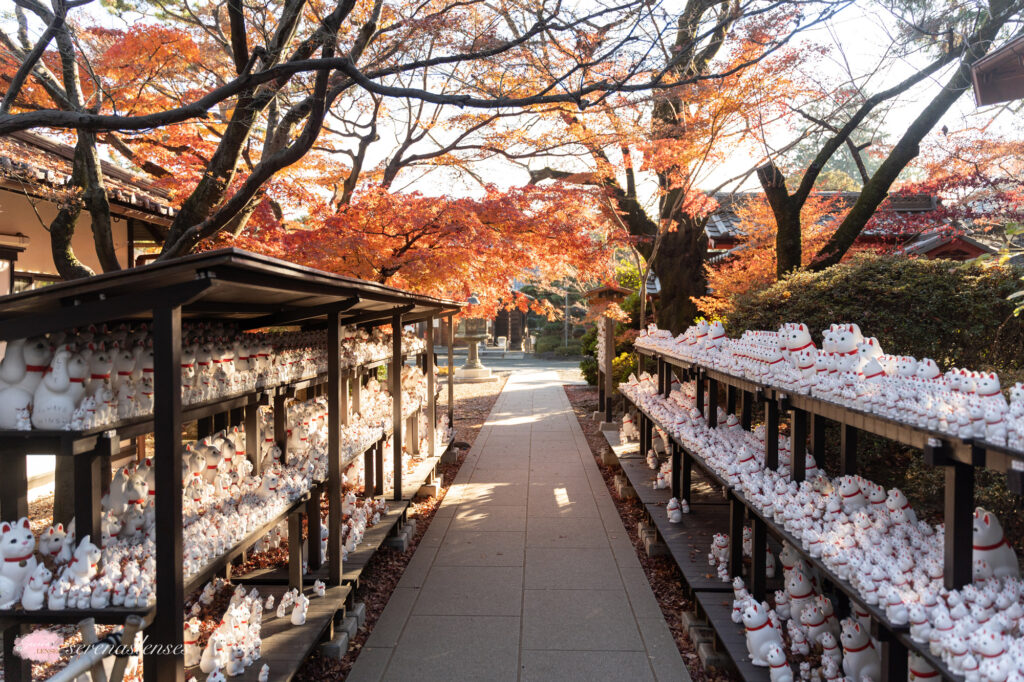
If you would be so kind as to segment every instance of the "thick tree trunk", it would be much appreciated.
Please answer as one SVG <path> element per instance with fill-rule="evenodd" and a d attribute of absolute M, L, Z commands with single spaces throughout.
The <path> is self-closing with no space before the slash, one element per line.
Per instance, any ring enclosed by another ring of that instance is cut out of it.
<path fill-rule="evenodd" d="M 79 131 L 75 154 L 80 157 L 83 171 L 83 199 L 90 216 L 95 248 L 103 272 L 113 272 L 121 269 L 113 242 L 111 212 L 100 160 L 96 145 L 96 133 Z"/>
<path fill-rule="evenodd" d="M 72 246 L 72 239 L 77 220 L 81 213 L 81 206 L 63 207 L 50 225 L 51 250 L 55 266 L 59 275 L 65 280 L 69 280 L 93 276 L 94 272 L 77 259 Z"/>
<path fill-rule="evenodd" d="M 82 202 L 75 196 L 69 204 L 62 207 L 49 227 L 52 257 L 58 273 L 63 279 L 68 280 L 94 276 L 94 272 L 77 258 L 73 249 L 72 240 L 76 225 L 83 208 Z M 68 182 L 69 188 L 80 188 L 87 192 L 86 170 L 84 166 L 85 155 L 82 153 L 83 139 L 79 137 L 72 162 L 72 175 Z"/>
<path fill-rule="evenodd" d="M 697 310 L 692 298 L 706 295 L 706 281 L 704 267 L 707 249 L 707 240 L 704 230 L 704 221 L 685 220 L 677 230 L 663 235 L 658 255 L 653 266 L 662 287 L 657 307 L 657 322 L 659 327 L 668 329 L 675 333 L 682 333 L 697 317 Z"/>
<path fill-rule="evenodd" d="M 802 238 L 800 214 L 803 200 L 789 194 L 787 189 L 784 175 L 774 162 L 770 161 L 757 169 L 757 176 L 773 214 L 777 229 L 776 242 L 777 278 L 781 278 L 790 272 L 799 269 L 802 265 Z"/>

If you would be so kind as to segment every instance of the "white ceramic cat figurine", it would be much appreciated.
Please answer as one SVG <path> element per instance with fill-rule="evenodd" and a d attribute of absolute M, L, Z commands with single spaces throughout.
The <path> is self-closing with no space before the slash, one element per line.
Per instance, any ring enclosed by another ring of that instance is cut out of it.
<path fill-rule="evenodd" d="M 87 585 L 97 572 L 99 561 L 102 555 L 102 551 L 91 542 L 90 536 L 86 535 L 78 545 L 71 560 L 68 565 L 67 571 L 72 580 L 78 585 Z"/>
<path fill-rule="evenodd" d="M 857 623 L 850 619 L 842 620 L 841 640 L 843 651 L 843 669 L 849 679 L 860 680 L 866 677 L 875 680 L 881 679 L 880 674 L 881 663 L 879 655 L 867 632 Z"/>
<path fill-rule="evenodd" d="M 301 625 L 305 624 L 307 611 L 309 603 L 309 599 L 304 594 L 300 594 L 296 597 L 294 606 L 291 615 L 291 621 L 292 625 Z"/>
<path fill-rule="evenodd" d="M 793 677 L 792 670 L 787 661 L 785 653 L 779 645 L 773 644 L 768 647 L 765 659 L 770 668 L 770 678 L 771 682 L 793 682 Z"/>
<path fill-rule="evenodd" d="M 0 554 L 4 559 L 3 564 L 0 568 L 0 575 L 12 583 L 15 594 L 14 599 L 20 598 L 23 587 L 35 570 L 38 563 L 34 553 L 36 541 L 27 518 L 23 517 L 13 524 L 5 522 L 0 525 Z"/>
<path fill-rule="evenodd" d="M 21 598 L 21 603 L 23 608 L 28 611 L 37 610 L 43 608 L 47 592 L 51 584 L 53 576 L 52 573 L 44 564 L 40 563 L 36 568 L 29 578 Z"/>
<path fill-rule="evenodd" d="M 89 370 L 89 375 L 86 380 L 86 390 L 89 395 L 96 395 L 104 385 L 110 385 L 112 381 L 111 376 L 115 359 L 113 353 L 105 348 L 104 344 L 99 344 L 90 344 L 91 353 L 88 358 Z"/>
<path fill-rule="evenodd" d="M 32 402 L 34 394 L 49 366 L 52 356 L 51 348 L 44 337 L 28 340 L 17 340 L 9 343 L 3 361 L 0 365 L 0 376 L 4 380 L 0 384 L 0 429 L 17 429 L 19 409 L 27 408 Z"/>
<path fill-rule="evenodd" d="M 768 667 L 767 655 L 771 646 L 783 647 L 783 643 L 779 631 L 771 627 L 767 607 L 750 598 L 742 614 L 742 618 L 746 631 L 746 637 L 749 654 L 753 665 L 761 667 Z"/>
<path fill-rule="evenodd" d="M 54 356 L 50 369 L 35 392 L 33 400 L 32 424 L 39 429 L 63 430 L 70 424 L 73 415 L 85 392 L 84 379 L 88 372 L 88 365 L 81 356 L 62 349 Z"/>
<path fill-rule="evenodd" d="M 666 507 L 669 523 L 678 523 L 682 521 L 682 512 L 678 498 L 671 498 Z"/>
<path fill-rule="evenodd" d="M 55 560 L 62 548 L 65 540 L 66 534 L 62 523 L 57 525 L 48 527 L 40 536 L 38 542 L 39 548 L 39 552 L 44 558 L 48 557 Z"/>
<path fill-rule="evenodd" d="M 211 635 L 206 647 L 203 652 L 199 664 L 200 670 L 205 673 L 210 673 L 220 668 L 225 661 L 226 655 L 224 639 L 221 634 L 216 632 Z"/>
<path fill-rule="evenodd" d="M 995 515 L 979 506 L 974 513 L 973 528 L 973 558 L 975 562 L 981 560 L 986 562 L 996 578 L 1012 577 L 1016 578 L 1020 577 L 1019 563 L 1016 554 L 1005 538 L 1002 527 Z"/>

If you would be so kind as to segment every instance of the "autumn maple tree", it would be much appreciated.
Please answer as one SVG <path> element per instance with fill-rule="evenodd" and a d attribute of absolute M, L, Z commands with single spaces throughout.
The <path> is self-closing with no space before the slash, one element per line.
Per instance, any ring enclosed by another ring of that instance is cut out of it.
<path fill-rule="evenodd" d="M 773 283 L 777 278 L 777 256 L 776 251 L 777 223 L 771 206 L 763 195 L 751 194 L 737 200 L 734 211 L 744 230 L 741 244 L 732 250 L 718 262 L 705 264 L 709 293 L 696 299 L 695 303 L 700 313 L 710 319 L 719 317 L 730 310 L 736 297 Z M 832 233 L 842 214 L 841 197 L 834 194 L 814 194 L 804 203 L 801 217 L 802 239 L 808 247 L 808 253 L 813 254 L 813 249 L 821 247 Z"/>
<path fill-rule="evenodd" d="M 772 156 L 756 172 L 776 220 L 777 275 L 781 276 L 808 263 L 803 254 L 801 213 L 826 165 L 840 149 L 847 149 L 858 164 L 861 185 L 858 196 L 824 244 L 817 248 L 809 265 L 817 270 L 838 263 L 870 223 L 905 169 L 920 154 L 922 142 L 971 84 L 971 66 L 988 52 L 1000 37 L 1016 30 L 1024 7 L 1023 0 L 991 0 L 966 10 L 958 3 L 941 2 L 925 3 L 890 0 L 883 3 L 899 25 L 893 43 L 893 53 L 902 56 L 919 53 L 930 58 L 902 80 L 869 89 L 859 85 L 858 80 L 886 72 L 888 67 L 880 63 L 872 73 L 855 77 L 828 94 L 834 110 L 826 116 L 813 115 L 796 104 L 793 109 L 823 133 L 820 146 L 809 164 L 788 176 Z M 856 144 L 854 135 L 881 105 L 910 92 L 920 84 L 930 84 L 932 79 L 941 79 L 942 86 L 928 98 L 907 127 L 882 154 L 874 172 L 868 173 L 860 156 L 869 143 Z"/>
<path fill-rule="evenodd" d="M 610 275 L 611 256 L 617 241 L 597 211 L 586 208 L 593 203 L 587 190 L 529 187 L 502 190 L 489 185 L 481 198 L 428 197 L 417 193 L 395 193 L 377 185 L 358 191 L 347 204 L 311 218 L 312 228 L 249 227 L 231 243 L 311 266 L 462 301 L 474 293 L 481 301 L 475 313 L 492 316 L 498 307 L 525 304 L 512 293 L 511 282 L 549 282 L 571 276 L 586 281 L 599 281 Z"/>
<path fill-rule="evenodd" d="M 575 151 L 569 159 L 531 170 L 533 182 L 548 180 L 599 187 L 608 218 L 628 235 L 643 262 L 642 272 L 654 271 L 661 283 L 657 315 L 660 326 L 674 329 L 685 328 L 697 313 L 693 300 L 705 293 L 704 263 L 707 252 L 705 224 L 717 205 L 714 188 L 708 186 L 722 164 L 733 154 L 750 154 L 758 141 L 758 122 L 789 116 L 785 101 L 810 86 L 799 77 L 797 67 L 820 52 L 815 45 L 790 46 L 786 42 L 802 24 L 798 9 L 785 3 L 762 12 L 744 12 L 736 2 L 690 0 L 680 14 L 672 33 L 659 47 L 670 78 L 646 100 L 612 99 L 604 106 L 581 112 L 562 109 L 546 115 L 557 126 L 566 150 Z M 828 9 L 809 23 L 830 17 Z M 549 143 L 546 135 L 537 144 Z"/>

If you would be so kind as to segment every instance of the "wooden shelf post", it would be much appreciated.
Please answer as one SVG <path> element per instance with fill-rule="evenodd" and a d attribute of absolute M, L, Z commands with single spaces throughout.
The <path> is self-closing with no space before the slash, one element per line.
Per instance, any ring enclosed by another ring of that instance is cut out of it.
<path fill-rule="evenodd" d="M 752 550 L 750 584 L 751 595 L 759 601 L 765 601 L 767 589 L 766 567 L 767 552 L 766 531 L 766 525 L 760 517 L 753 515 L 752 520 Z"/>
<path fill-rule="evenodd" d="M 328 375 L 327 379 L 328 425 L 328 548 L 329 582 L 333 586 L 342 584 L 342 512 L 341 425 L 344 415 L 342 402 L 343 382 L 344 378 L 340 370 L 340 360 L 341 344 L 339 311 L 333 311 L 327 315 L 327 341 Z M 319 529 L 320 522 L 319 505 L 319 496 L 317 492 L 316 516 L 317 536 L 312 537 L 312 521 L 310 525 L 310 548 L 308 553 L 310 566 L 314 566 L 312 559 L 314 545 L 318 567 L 320 546 Z M 276 418 L 276 404 L 275 400 L 275 422 Z M 301 574 L 299 584 L 301 589 Z"/>
<path fill-rule="evenodd" d="M 729 494 L 729 543 L 730 547 L 729 570 L 731 576 L 742 576 L 743 562 L 742 534 L 745 516 L 745 505 L 733 494 Z"/>
<path fill-rule="evenodd" d="M 718 424 L 718 396 L 719 382 L 713 378 L 708 380 L 708 394 L 707 421 L 709 428 L 715 428 Z"/>
<path fill-rule="evenodd" d="M 682 499 L 681 486 L 681 448 L 675 440 L 670 438 L 671 460 L 671 484 L 672 496 L 678 499 Z"/>
<path fill-rule="evenodd" d="M 790 444 L 791 456 L 791 481 L 800 482 L 805 480 L 806 457 L 807 451 L 808 413 L 804 410 L 794 409 L 791 414 L 791 440 Z"/>
<path fill-rule="evenodd" d="M 973 466 L 957 462 L 950 462 L 945 468 L 944 513 L 945 534 L 944 563 L 944 580 L 947 590 L 959 589 L 973 581 L 973 515 L 975 507 L 974 496 L 975 473 Z"/>
<path fill-rule="evenodd" d="M 183 651 L 184 594 L 183 560 L 181 410 L 181 332 L 181 307 L 157 307 L 153 313 L 154 394 L 171 398 L 167 400 L 157 400 L 154 412 L 154 458 L 155 480 L 161 482 L 155 498 L 156 568 L 156 615 L 148 631 L 149 639 L 171 653 L 156 653 L 144 656 L 144 679 L 159 682 L 184 680 L 184 659 L 178 652 Z"/>
<path fill-rule="evenodd" d="M 448 334 L 447 343 L 447 400 L 448 422 L 450 427 L 454 429 L 454 368 L 453 364 L 454 326 L 454 314 L 447 315 L 447 329 Z"/>
<path fill-rule="evenodd" d="M 424 358 L 425 371 L 427 379 L 427 399 L 426 412 L 428 451 L 428 457 L 433 458 L 436 454 L 436 386 L 433 329 L 434 317 L 430 316 L 426 324 L 425 346 L 426 350 Z"/>
<path fill-rule="evenodd" d="M 393 443 L 394 469 L 394 500 L 398 501 L 403 498 L 402 483 L 402 445 L 403 435 L 401 371 L 402 367 L 402 312 L 395 312 L 392 317 L 392 356 L 389 374 L 393 407 L 392 420 L 394 432 L 392 437 Z"/>
<path fill-rule="evenodd" d="M 779 421 L 780 415 L 779 404 L 774 398 L 766 400 L 765 446 L 765 463 L 766 467 L 772 470 L 778 470 L 778 465 Z"/>
<path fill-rule="evenodd" d="M 853 426 L 846 424 L 840 424 L 840 475 L 852 475 L 856 473 L 857 467 L 857 456 L 858 430 Z"/>

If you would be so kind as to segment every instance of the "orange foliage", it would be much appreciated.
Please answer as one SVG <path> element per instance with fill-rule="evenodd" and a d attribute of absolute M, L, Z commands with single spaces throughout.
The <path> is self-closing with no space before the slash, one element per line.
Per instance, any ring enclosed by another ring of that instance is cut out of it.
<path fill-rule="evenodd" d="M 264 252 L 317 268 L 457 300 L 466 300 L 472 292 L 481 300 L 481 313 L 492 314 L 500 307 L 535 308 L 524 296 L 512 296 L 512 283 L 526 279 L 545 282 L 571 276 L 586 281 L 607 278 L 613 246 L 596 212 L 587 208 L 593 199 L 588 191 L 536 186 L 501 191 L 490 185 L 482 198 L 427 197 L 418 193 L 393 193 L 376 186 L 360 191 L 350 204 L 333 213 L 312 216 L 310 227 L 293 228 L 250 226 L 232 243 L 239 247 Z"/>
<path fill-rule="evenodd" d="M 777 265 L 775 245 L 777 226 L 771 209 L 763 195 L 754 195 L 737 204 L 736 211 L 744 236 L 741 244 L 732 251 L 722 263 L 704 265 L 710 294 L 694 299 L 699 311 L 708 318 L 718 317 L 732 308 L 735 298 L 747 292 L 775 282 Z M 805 204 L 801 214 L 803 229 L 802 236 L 804 265 L 806 265 L 833 233 L 844 215 L 838 210 L 836 197 L 812 195 Z"/>

